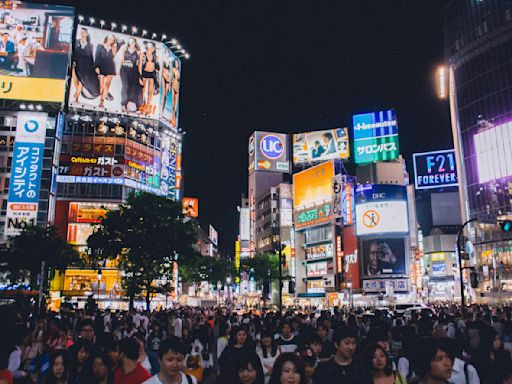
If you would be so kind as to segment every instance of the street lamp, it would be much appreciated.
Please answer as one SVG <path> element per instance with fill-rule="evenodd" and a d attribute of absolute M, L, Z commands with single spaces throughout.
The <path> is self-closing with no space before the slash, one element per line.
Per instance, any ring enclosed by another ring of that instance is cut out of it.
<path fill-rule="evenodd" d="M 226 279 L 227 297 L 227 302 L 226 304 L 231 306 L 231 278 L 229 275 Z"/>
<path fill-rule="evenodd" d="M 100 294 L 100 286 L 102 278 L 102 272 L 101 268 L 98 272 L 97 277 L 98 282 L 97 283 L 97 296 L 99 302 Z"/>
<path fill-rule="evenodd" d="M 352 289 L 353 285 L 351 280 L 348 280 L 347 283 L 347 287 L 349 290 L 349 309 L 352 309 L 353 307 L 353 293 Z"/>

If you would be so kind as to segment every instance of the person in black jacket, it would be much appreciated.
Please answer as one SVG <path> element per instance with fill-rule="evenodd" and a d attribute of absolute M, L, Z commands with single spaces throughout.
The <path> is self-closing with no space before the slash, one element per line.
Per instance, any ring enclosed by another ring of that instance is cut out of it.
<path fill-rule="evenodd" d="M 342 326 L 334 330 L 333 340 L 334 346 L 336 350 L 335 354 L 332 358 L 325 362 L 320 364 L 316 369 L 313 378 L 314 383 L 331 384 L 358 383 L 367 382 L 367 377 L 364 375 L 363 370 L 359 362 L 353 359 L 357 344 L 355 331 L 345 326 Z"/>
<path fill-rule="evenodd" d="M 252 342 L 249 337 L 247 329 L 242 326 L 238 327 L 234 327 L 231 333 L 228 345 L 225 348 L 219 359 L 219 366 L 220 370 L 219 383 L 231 383 L 236 382 L 238 373 L 236 369 L 238 357 L 243 353 L 254 351 L 254 347 Z"/>

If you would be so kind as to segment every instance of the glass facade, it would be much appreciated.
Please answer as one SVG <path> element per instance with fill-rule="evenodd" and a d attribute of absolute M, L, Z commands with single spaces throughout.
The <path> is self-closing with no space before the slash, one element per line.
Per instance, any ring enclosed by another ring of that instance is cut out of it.
<path fill-rule="evenodd" d="M 452 0 L 447 5 L 445 11 L 445 51 L 449 64 L 453 70 L 459 133 L 461 141 L 460 148 L 464 161 L 467 192 L 470 217 L 475 219 L 480 213 L 497 217 L 512 214 L 512 29 L 512 0 Z M 479 225 L 474 233 L 477 262 L 483 282 L 481 286 L 483 291 L 499 291 L 506 289 L 512 290 L 506 279 L 512 267 L 510 249 L 511 237 L 504 233 L 495 225 Z M 488 272 L 490 267 L 497 275 Z"/>

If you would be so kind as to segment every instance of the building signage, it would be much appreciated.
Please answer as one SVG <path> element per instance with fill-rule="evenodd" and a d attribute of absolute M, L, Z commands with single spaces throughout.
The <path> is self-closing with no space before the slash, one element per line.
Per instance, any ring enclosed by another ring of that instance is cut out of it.
<path fill-rule="evenodd" d="M 349 143 L 348 128 L 335 128 L 335 129 L 295 134 L 293 136 L 293 164 L 300 164 L 318 162 L 334 159 L 348 159 L 350 154 L 349 147 Z"/>
<path fill-rule="evenodd" d="M 473 138 L 474 142 L 478 175 L 478 179 L 481 184 L 489 181 L 512 176 L 512 153 L 510 149 L 512 145 L 512 122 L 507 122 L 475 134 Z"/>
<path fill-rule="evenodd" d="M 334 256 L 332 243 L 327 243 L 329 244 L 315 245 L 317 246 L 307 247 L 305 250 L 305 255 L 307 260 L 319 259 L 324 258 L 331 258 Z"/>
<path fill-rule="evenodd" d="M 356 164 L 368 163 L 396 159 L 399 155 L 398 127 L 395 110 L 387 110 L 385 111 L 376 112 L 354 115 L 353 119 L 354 143 L 355 161 Z"/>
<path fill-rule="evenodd" d="M 363 280 L 363 284 L 362 289 L 367 293 L 385 293 L 387 287 L 391 287 L 394 292 L 407 292 L 408 288 L 407 279 L 379 279 L 375 280 Z"/>
<path fill-rule="evenodd" d="M 343 214 L 343 206 L 342 201 L 343 189 L 342 174 L 338 174 L 333 177 L 332 182 L 332 191 L 333 199 L 332 203 L 333 211 L 333 217 L 336 219 L 342 218 Z"/>
<path fill-rule="evenodd" d="M 317 225 L 329 221 L 332 217 L 331 204 L 324 204 L 323 206 L 309 210 L 299 213 L 297 218 L 296 225 L 297 228 L 304 228 L 302 227 Z"/>
<path fill-rule="evenodd" d="M 265 132 L 255 131 L 249 141 L 249 171 L 264 171 L 286 173 L 290 171 L 287 142 L 288 138 L 287 134 Z"/>
<path fill-rule="evenodd" d="M 355 212 L 354 195 L 354 189 L 353 185 L 345 181 L 342 192 L 342 207 L 343 221 L 345 225 L 349 225 L 354 223 Z"/>
<path fill-rule="evenodd" d="M 458 185 L 455 157 L 455 150 L 441 150 L 443 151 L 438 151 L 422 153 L 417 153 L 413 155 L 414 170 L 415 176 L 415 189 L 429 189 L 456 186 Z"/>
<path fill-rule="evenodd" d="M 17 115 L 17 123 L 10 181 L 4 235 L 5 237 L 19 234 L 24 226 L 28 224 L 35 225 L 37 221 L 37 217 L 41 178 L 43 162 L 44 146 L 46 134 L 46 126 L 48 117 L 46 113 L 36 113 L 24 112 Z"/>
<path fill-rule="evenodd" d="M 189 217 L 197 218 L 198 216 L 198 199 L 196 198 L 187 197 L 183 197 L 182 202 L 182 212 L 184 216 Z"/>

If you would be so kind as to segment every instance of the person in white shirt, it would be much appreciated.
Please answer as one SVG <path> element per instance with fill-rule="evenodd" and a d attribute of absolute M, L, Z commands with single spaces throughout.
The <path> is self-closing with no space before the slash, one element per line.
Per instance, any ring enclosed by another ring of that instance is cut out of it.
<path fill-rule="evenodd" d="M 176 317 L 172 324 L 173 326 L 174 332 L 174 336 L 175 336 L 181 339 L 183 334 L 183 322 L 181 318 L 180 317 Z"/>
<path fill-rule="evenodd" d="M 176 337 L 170 337 L 162 342 L 158 354 L 160 365 L 160 371 L 142 384 L 159 384 L 170 383 L 193 384 L 197 384 L 197 380 L 192 376 L 183 373 L 185 354 L 185 347 L 181 341 L 181 340 Z"/>
<path fill-rule="evenodd" d="M 459 342 L 454 339 L 446 337 L 441 340 L 447 347 L 448 352 L 453 360 L 452 373 L 449 382 L 452 384 L 480 384 L 480 379 L 476 369 L 474 366 L 466 362 L 460 358 L 463 352 L 463 349 Z"/>

